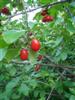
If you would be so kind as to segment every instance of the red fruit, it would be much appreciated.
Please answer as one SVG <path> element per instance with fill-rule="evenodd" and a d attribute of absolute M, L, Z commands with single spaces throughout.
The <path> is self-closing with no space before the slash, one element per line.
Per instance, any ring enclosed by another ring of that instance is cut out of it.
<path fill-rule="evenodd" d="M 29 32 L 28 35 L 31 36 L 32 36 L 32 32 Z"/>
<path fill-rule="evenodd" d="M 41 65 L 39 64 L 37 64 L 34 69 L 34 71 L 39 71 L 41 67 Z"/>
<path fill-rule="evenodd" d="M 31 42 L 31 47 L 33 51 L 37 52 L 40 48 L 40 44 L 39 40 L 35 39 L 34 38 Z"/>
<path fill-rule="evenodd" d="M 44 16 L 47 14 L 47 10 L 45 9 L 46 10 L 42 10 L 41 15 Z"/>
<path fill-rule="evenodd" d="M 53 21 L 53 17 L 51 16 L 46 16 L 47 23 L 48 22 Z"/>
<path fill-rule="evenodd" d="M 28 58 L 28 50 L 24 49 L 23 48 L 20 52 L 20 56 L 21 60 L 27 60 Z"/>
<path fill-rule="evenodd" d="M 41 61 L 43 59 L 43 55 L 39 55 L 38 57 L 38 61 Z"/>
<path fill-rule="evenodd" d="M 42 20 L 42 22 L 47 22 L 46 18 L 45 16 Z"/>
<path fill-rule="evenodd" d="M 3 14 L 8 15 L 10 14 L 8 13 L 10 13 L 8 8 L 6 7 L 4 7 L 1 11 Z"/>
<path fill-rule="evenodd" d="M 53 16 L 46 15 L 45 17 L 44 15 L 44 19 L 43 17 L 42 22 L 48 22 L 53 21 Z"/>

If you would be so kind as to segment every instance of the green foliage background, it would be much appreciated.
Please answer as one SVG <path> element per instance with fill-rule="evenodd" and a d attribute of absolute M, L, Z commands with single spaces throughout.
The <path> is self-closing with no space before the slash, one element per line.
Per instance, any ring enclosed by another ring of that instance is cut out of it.
<path fill-rule="evenodd" d="M 0 9 L 1 9 L 6 6 L 8 7 L 11 13 L 12 14 L 8 16 L 1 14 L 0 15 L 0 21 L 1 19 L 0 26 L 0 100 L 48 100 L 48 97 L 51 92 L 49 92 L 53 89 L 50 100 L 75 100 L 75 1 L 61 3 L 50 8 L 48 8 L 48 14 L 54 17 L 54 18 L 53 22 L 45 23 L 41 21 L 43 17 L 41 15 L 41 11 L 36 13 L 35 17 L 34 18 L 35 21 L 30 22 L 30 21 L 26 20 L 28 19 L 26 10 L 25 6 L 29 7 L 29 6 L 33 7 L 40 6 L 58 1 L 59 0 L 28 0 L 24 6 L 24 1 L 22 0 L 12 0 L 14 1 L 8 0 L 0 0 Z M 29 47 L 32 38 L 37 38 L 41 43 L 41 49 L 36 53 L 32 51 Z M 19 53 L 22 48 L 27 48 L 29 51 L 29 59 L 26 61 L 21 61 L 19 55 Z M 21 18 L 17 20 L 12 20 L 11 16 L 15 14 L 11 12 L 14 10 L 12 9 L 17 9 L 16 13 L 17 12 L 23 13 Z M 34 68 L 36 63 L 42 64 L 40 71 L 36 72 L 35 73 Z M 43 60 L 41 61 L 37 61 L 37 58 L 40 54 L 45 56 Z M 27 34 L 30 32 L 34 33 L 31 37 Z M 63 75 L 60 73 L 64 72 L 64 74 Z"/>

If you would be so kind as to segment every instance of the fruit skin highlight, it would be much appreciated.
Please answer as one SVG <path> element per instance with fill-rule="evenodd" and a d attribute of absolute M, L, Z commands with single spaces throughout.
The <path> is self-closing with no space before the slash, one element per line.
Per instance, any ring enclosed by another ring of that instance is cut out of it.
<path fill-rule="evenodd" d="M 20 59 L 23 60 L 27 60 L 28 58 L 28 50 L 26 49 L 22 49 L 20 52 Z"/>
<path fill-rule="evenodd" d="M 40 41 L 36 39 L 33 39 L 31 42 L 31 49 L 36 52 L 40 49 Z"/>

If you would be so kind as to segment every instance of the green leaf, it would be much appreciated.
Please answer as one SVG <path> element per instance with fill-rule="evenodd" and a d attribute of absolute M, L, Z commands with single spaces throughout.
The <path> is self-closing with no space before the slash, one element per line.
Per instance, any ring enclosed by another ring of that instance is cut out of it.
<path fill-rule="evenodd" d="M 15 93 L 13 93 L 11 98 L 13 99 L 11 100 L 19 100 L 20 97 L 21 96 Z"/>
<path fill-rule="evenodd" d="M 38 22 L 41 18 L 40 13 L 36 13 L 36 14 L 33 19 L 36 19 Z"/>
<path fill-rule="evenodd" d="M 61 80 L 60 80 L 56 82 L 56 89 L 58 92 L 59 93 L 63 93 L 64 89 L 63 90 L 63 85 Z"/>
<path fill-rule="evenodd" d="M 72 24 L 73 22 L 75 26 L 75 16 L 73 16 L 72 19 Z"/>
<path fill-rule="evenodd" d="M 37 85 L 37 81 L 33 79 L 31 79 L 27 81 L 29 85 L 33 87 L 34 89 Z"/>
<path fill-rule="evenodd" d="M 11 67 L 9 70 L 10 75 L 13 76 L 16 74 L 16 68 L 15 67 Z"/>
<path fill-rule="evenodd" d="M 45 97 L 42 97 L 38 100 L 46 100 Z"/>
<path fill-rule="evenodd" d="M 15 2 L 18 4 L 16 4 L 19 10 L 23 10 L 23 6 L 22 1 L 17 2 L 19 3 Z"/>
<path fill-rule="evenodd" d="M 67 52 L 62 52 L 61 55 L 60 55 L 62 60 L 64 61 L 67 57 Z"/>
<path fill-rule="evenodd" d="M 40 91 L 39 90 L 35 90 L 37 91 L 34 91 L 34 97 L 38 97 Z"/>
<path fill-rule="evenodd" d="M 9 98 L 7 97 L 5 92 L 1 93 L 0 91 L 0 100 L 9 100 Z"/>
<path fill-rule="evenodd" d="M 71 93 L 71 94 L 75 95 L 75 88 L 69 88 L 69 89 Z"/>
<path fill-rule="evenodd" d="M 75 7 L 75 1 L 70 4 L 72 7 Z"/>
<path fill-rule="evenodd" d="M 29 59 L 32 64 L 34 64 L 36 62 L 36 58 L 37 54 L 36 56 L 37 53 L 31 50 L 30 49 L 29 58 L 31 59 Z"/>
<path fill-rule="evenodd" d="M 4 40 L 3 39 L 1 35 L 0 38 L 0 48 L 3 48 L 8 46 Z"/>
<path fill-rule="evenodd" d="M 14 76 L 16 73 L 16 69 L 12 64 L 8 64 L 4 67 L 6 67 L 8 73 L 12 76 Z"/>
<path fill-rule="evenodd" d="M 55 26 L 56 26 L 62 23 L 63 21 L 64 23 L 64 18 L 61 16 L 57 18 L 55 22 Z"/>
<path fill-rule="evenodd" d="M 51 0 L 39 0 L 41 4 L 47 4 L 53 1 Z"/>
<path fill-rule="evenodd" d="M 58 46 L 62 41 L 63 39 L 63 37 L 57 37 L 57 39 L 55 41 L 54 47 Z"/>
<path fill-rule="evenodd" d="M 19 93 L 24 94 L 22 95 L 28 96 L 30 90 L 28 86 L 25 84 L 21 84 L 21 85 L 19 89 Z"/>
<path fill-rule="evenodd" d="M 48 71 L 44 70 L 42 70 L 41 73 L 40 73 L 43 78 L 46 77 L 50 76 L 49 75 Z"/>
<path fill-rule="evenodd" d="M 10 44 L 14 42 L 21 37 L 21 36 L 25 34 L 25 30 L 9 30 L 5 31 L 2 35 L 4 40 L 7 44 Z"/>
<path fill-rule="evenodd" d="M 71 95 L 69 99 L 70 100 L 75 100 L 75 96 L 73 95 Z"/>
<path fill-rule="evenodd" d="M 0 51 L 0 61 L 2 61 L 5 56 L 7 52 L 7 48 L 1 48 Z"/>
<path fill-rule="evenodd" d="M 4 7 L 7 3 L 9 3 L 10 0 L 0 0 L 0 9 Z"/>
<path fill-rule="evenodd" d="M 66 30 L 72 34 L 75 33 L 75 28 L 72 23 L 73 22 L 68 21 L 70 22 L 67 22 Z"/>
<path fill-rule="evenodd" d="M 6 56 L 7 61 L 9 62 L 10 61 L 18 55 L 19 49 L 20 48 L 15 48 L 13 49 L 8 49 Z"/>
<path fill-rule="evenodd" d="M 33 67 L 33 65 L 26 65 L 25 68 L 26 72 L 31 71 Z"/>
<path fill-rule="evenodd" d="M 28 23 L 30 28 L 32 29 L 33 28 L 35 24 L 33 22 L 29 21 L 29 23 Z"/>
<path fill-rule="evenodd" d="M 63 82 L 65 86 L 71 88 L 71 87 L 75 87 L 75 82 L 69 81 L 65 81 Z"/>
<path fill-rule="evenodd" d="M 8 84 L 6 86 L 6 92 L 8 95 L 12 93 L 13 89 L 13 88 L 17 86 L 20 79 L 19 77 L 17 78 L 16 78 L 8 82 Z"/>

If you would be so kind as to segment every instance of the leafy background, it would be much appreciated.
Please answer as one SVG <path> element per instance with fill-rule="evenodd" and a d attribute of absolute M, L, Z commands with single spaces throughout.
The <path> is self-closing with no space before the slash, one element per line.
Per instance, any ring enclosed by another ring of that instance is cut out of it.
<path fill-rule="evenodd" d="M 0 100 L 75 100 L 75 49 L 75 1 L 61 3 L 50 8 L 48 8 L 48 11 L 49 15 L 53 16 L 54 18 L 53 22 L 46 23 L 42 23 L 41 19 L 42 21 L 41 11 L 36 13 L 35 17 L 32 19 L 35 20 L 31 22 L 27 20 L 27 13 L 25 7 L 33 7 L 40 6 L 58 1 L 59 0 L 28 0 L 24 6 L 24 1 L 22 0 L 13 0 L 15 1 L 7 0 L 0 0 L 0 9 L 1 9 L 6 6 L 8 7 L 11 13 L 12 14 L 8 16 L 1 14 L 0 15 L 0 65 Z M 36 38 L 40 40 L 41 44 L 41 49 L 36 53 L 32 51 L 29 47 L 30 43 L 33 38 Z M 29 57 L 28 61 L 21 61 L 19 55 L 19 53 L 22 48 L 27 48 L 29 51 Z M 23 13 L 21 18 L 16 20 L 12 20 L 13 15 L 20 12 L 21 13 Z M 40 71 L 36 72 L 34 71 L 35 65 L 37 63 L 41 64 L 41 68 Z M 44 59 L 41 61 L 37 61 L 37 58 L 39 54 L 44 55 Z M 34 33 L 31 37 L 27 34 L 30 32 Z M 15 12 L 13 12 L 13 9 L 15 9 Z M 22 12 L 25 11 L 24 13 Z M 50 94 L 50 99 L 49 97 Z"/>

